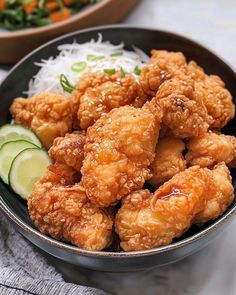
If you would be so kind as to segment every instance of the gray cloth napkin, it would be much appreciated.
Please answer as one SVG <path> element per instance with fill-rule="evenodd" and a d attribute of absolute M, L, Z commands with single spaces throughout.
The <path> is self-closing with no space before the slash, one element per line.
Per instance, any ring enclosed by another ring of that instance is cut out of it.
<path fill-rule="evenodd" d="M 85 295 L 106 295 L 103 291 L 91 288 L 68 283 L 65 282 L 60 273 L 57 273 L 55 269 L 47 263 L 46 259 L 16 231 L 2 213 L 0 211 L 0 295 L 63 295 L 67 294 L 74 295 L 72 294 Z"/>

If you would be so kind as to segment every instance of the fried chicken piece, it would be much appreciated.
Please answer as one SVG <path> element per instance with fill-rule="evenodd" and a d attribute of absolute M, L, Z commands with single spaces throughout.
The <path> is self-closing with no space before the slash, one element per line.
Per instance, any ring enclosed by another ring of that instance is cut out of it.
<path fill-rule="evenodd" d="M 177 123 L 177 127 L 173 126 L 165 126 L 164 129 L 169 128 L 172 132 L 169 130 L 167 134 L 173 134 L 181 138 L 196 136 L 196 134 L 201 134 L 207 131 L 209 127 L 212 123 L 212 118 L 208 115 L 207 110 L 200 95 L 196 98 L 194 90 L 194 81 L 190 78 L 183 74 L 179 79 L 175 78 L 168 80 L 161 84 L 157 93 L 155 99 L 165 106 L 163 108 L 167 108 L 166 113 L 172 123 Z M 174 97 L 180 97 L 182 101 L 181 105 L 188 105 L 187 109 L 179 109 L 177 113 L 173 110 L 170 111 L 169 107 L 171 100 L 167 97 L 172 97 L 172 103 Z M 184 111 L 187 118 L 188 125 L 184 131 L 178 130 L 183 126 L 178 124 L 185 122 L 186 117 L 182 116 L 181 111 Z M 184 119 L 174 121 L 171 117 L 176 115 Z M 201 128 L 196 131 L 194 126 L 197 119 L 197 125 Z M 185 132 L 188 127 L 188 133 Z M 201 121 L 204 121 L 203 126 Z M 163 124 L 165 124 L 163 119 Z"/>
<path fill-rule="evenodd" d="M 165 81 L 160 85 L 155 97 L 152 101 L 158 101 L 161 105 L 163 109 L 164 114 L 163 116 L 162 129 L 167 130 L 169 136 L 171 133 L 175 136 L 181 138 L 186 138 L 200 135 L 207 131 L 212 121 L 202 101 L 201 97 L 194 97 L 194 83 L 193 79 L 187 76 L 184 70 L 182 72 L 178 72 L 178 76 L 174 76 L 174 77 L 170 79 Z"/>
<path fill-rule="evenodd" d="M 76 85 L 75 89 L 72 93 L 72 103 L 73 111 L 77 116 L 78 108 L 79 110 L 80 100 L 81 96 L 85 93 L 87 89 L 92 88 L 93 88 L 98 85 L 102 84 L 108 81 L 109 81 L 109 77 L 108 73 L 106 76 L 103 72 L 87 72 L 79 79 Z"/>
<path fill-rule="evenodd" d="M 37 95 L 28 99 L 20 98 L 16 98 L 13 102 L 10 108 L 10 111 L 14 118 L 16 122 L 24 126 L 33 130 L 46 148 L 50 148 L 52 144 L 54 139 L 59 136 L 63 136 L 67 133 L 72 131 L 72 112 L 70 100 L 67 99 L 61 95 L 52 93 L 41 93 Z"/>
<path fill-rule="evenodd" d="M 136 109 L 130 106 L 124 106 L 113 110 L 109 113 L 103 116 L 91 127 L 88 130 L 84 149 L 85 157 L 81 171 L 82 175 L 82 181 L 88 197 L 91 201 L 99 206 L 104 207 L 115 204 L 120 199 L 134 190 L 142 188 L 143 184 L 150 176 L 149 167 L 154 158 L 155 152 L 155 148 L 157 141 L 162 113 L 158 104 L 154 105 L 147 102 L 142 109 Z"/>
<path fill-rule="evenodd" d="M 78 171 L 80 171 L 82 166 L 82 162 L 84 158 L 84 152 L 85 134 L 84 132 L 76 131 L 70 134 L 66 134 L 65 137 L 57 137 L 54 141 L 52 146 L 48 152 L 50 157 L 56 161 L 62 163 L 66 164 L 71 167 Z"/>
<path fill-rule="evenodd" d="M 197 82 L 204 81 L 206 76 L 205 72 L 204 72 L 203 68 L 202 68 L 194 61 L 190 61 L 187 66 L 187 73 L 189 77 L 193 79 L 193 80 Z"/>
<path fill-rule="evenodd" d="M 189 165 L 193 166 L 194 165 L 198 165 L 201 167 L 207 167 L 212 166 L 220 162 L 224 162 L 228 164 L 234 159 L 236 158 L 236 139 L 234 136 L 230 136 L 219 134 L 210 131 L 199 137 L 193 138 L 192 137 L 189 141 L 187 145 L 188 151 L 186 155 L 186 159 Z"/>
<path fill-rule="evenodd" d="M 146 190 L 137 191 L 122 200 L 122 205 L 116 216 L 115 224 L 115 228 L 121 240 L 121 247 L 126 251 L 131 251 L 148 249 L 169 244 L 175 238 L 180 236 L 189 229 L 196 214 L 202 211 L 205 205 L 206 183 L 208 180 L 208 175 L 206 171 L 197 167 L 192 167 L 176 175 L 170 180 L 163 185 L 153 194 Z"/>
<path fill-rule="evenodd" d="M 224 162 L 217 164 L 212 172 L 212 181 L 214 189 L 213 192 L 209 190 L 206 204 L 203 210 L 196 215 L 193 222 L 196 224 L 201 224 L 206 222 L 210 220 L 214 220 L 215 219 L 222 215 L 232 202 L 234 198 L 234 189 L 232 183 L 232 178 L 229 170 Z"/>
<path fill-rule="evenodd" d="M 229 91 L 225 88 L 225 84 L 218 76 L 212 75 L 209 76 L 204 73 L 203 69 L 198 66 L 195 62 L 191 61 L 188 66 L 188 71 L 189 75 L 194 78 L 195 84 L 194 88 L 195 88 L 194 92 L 195 100 L 203 99 L 202 100 L 206 108 L 208 113 L 212 117 L 212 121 L 211 128 L 222 128 L 227 124 L 229 120 L 233 118 L 235 113 L 235 107 L 232 101 L 232 97 Z"/>
<path fill-rule="evenodd" d="M 209 118 L 207 114 L 204 109 L 200 107 L 200 106 L 196 101 L 188 99 L 186 96 L 182 95 L 173 94 L 160 100 L 160 104 L 163 110 L 163 116 L 162 123 L 170 129 L 174 136 L 181 138 L 187 138 L 192 137 L 199 136 L 207 131 L 209 127 Z M 151 102 L 157 102 L 156 97 Z"/>
<path fill-rule="evenodd" d="M 115 224 L 115 228 L 121 240 L 121 247 L 126 251 L 144 250 L 166 245 L 171 243 L 174 238 L 178 238 L 189 229 L 193 222 L 199 221 L 199 216 L 205 215 L 207 208 L 209 213 L 204 220 L 208 220 L 208 218 L 215 218 L 221 215 L 233 198 L 233 188 L 227 167 L 223 163 L 212 171 L 206 168 L 202 168 L 195 166 L 177 174 L 172 179 L 165 183 L 153 194 L 146 190 L 137 191 L 126 197 L 122 200 L 122 205 L 116 216 Z M 220 210 L 215 210 L 214 215 L 208 200 L 216 200 L 217 204 L 223 202 L 225 206 L 219 206 Z"/>
<path fill-rule="evenodd" d="M 194 83 L 193 79 L 190 78 L 184 74 L 181 77 L 177 78 L 173 78 L 162 83 L 159 88 L 156 94 L 156 99 L 159 100 L 173 94 L 179 95 L 183 95 L 190 99 L 194 99 Z"/>
<path fill-rule="evenodd" d="M 101 115 L 107 113 L 114 108 L 126 105 L 132 105 L 136 107 L 141 107 L 146 101 L 146 97 L 140 85 L 131 74 L 126 73 L 123 77 L 120 72 L 116 72 L 115 74 L 111 75 L 103 73 L 96 73 L 88 72 L 82 77 L 80 79 L 77 84 L 76 89 L 73 94 L 73 103 L 77 106 L 78 112 L 77 116 L 82 129 L 86 129 L 99 119 Z"/>
<path fill-rule="evenodd" d="M 149 61 L 148 65 L 144 66 L 141 71 L 140 80 L 141 85 L 146 94 L 152 97 L 155 96 L 158 89 L 163 82 L 172 78 L 175 77 L 181 76 L 183 72 L 186 72 L 187 67 L 187 63 L 184 55 L 180 52 L 170 52 L 163 50 L 152 50 L 151 52 L 152 56 Z"/>
<path fill-rule="evenodd" d="M 180 139 L 172 137 L 164 137 L 158 141 L 156 149 L 155 156 L 154 160 L 151 165 L 150 168 L 152 174 L 152 178 L 147 181 L 154 186 L 158 186 L 162 184 L 170 179 L 175 175 L 180 172 L 186 169 L 186 162 L 184 158 L 182 153 L 185 148 L 184 142 Z"/>
<path fill-rule="evenodd" d="M 210 126 L 213 128 L 221 128 L 225 126 L 229 120 L 234 117 L 235 109 L 231 95 L 225 87 L 224 83 L 218 76 L 205 74 L 204 70 L 193 61 L 192 61 L 187 64 L 184 54 L 164 51 L 153 50 L 151 58 L 148 65 L 143 68 L 140 77 L 140 82 L 144 90 L 148 95 L 153 96 L 157 95 L 158 100 L 173 94 L 183 95 L 194 100 L 206 109 L 207 113 L 211 118 Z"/>
<path fill-rule="evenodd" d="M 108 246 L 111 242 L 113 222 L 113 216 L 107 209 L 100 209 L 94 205 L 89 201 L 81 184 L 74 184 L 78 178 L 78 173 L 73 169 L 66 165 L 57 163 L 49 167 L 45 175 L 37 182 L 33 191 L 28 201 L 28 205 L 30 216 L 36 225 L 42 233 L 47 234 L 58 240 L 63 240 L 71 243 L 79 247 L 90 250 L 101 250 Z"/>

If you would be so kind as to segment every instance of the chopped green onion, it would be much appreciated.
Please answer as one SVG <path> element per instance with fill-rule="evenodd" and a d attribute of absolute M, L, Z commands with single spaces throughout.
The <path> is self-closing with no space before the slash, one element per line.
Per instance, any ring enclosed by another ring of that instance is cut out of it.
<path fill-rule="evenodd" d="M 64 8 L 64 4 L 62 0 L 56 0 L 56 1 L 58 4 L 61 10 L 62 9 Z"/>
<path fill-rule="evenodd" d="M 46 18 L 40 18 L 42 19 L 37 19 L 34 21 L 34 25 L 35 24 L 38 26 L 44 26 L 52 23 L 52 21 L 50 19 Z"/>
<path fill-rule="evenodd" d="M 137 75 L 140 75 L 141 73 L 141 71 L 139 67 L 137 65 L 134 69 L 134 73 Z"/>
<path fill-rule="evenodd" d="M 124 70 L 122 66 L 120 69 L 120 73 L 121 77 L 125 77 L 126 72 Z"/>
<path fill-rule="evenodd" d="M 118 56 L 122 56 L 123 54 L 123 52 L 119 51 L 120 52 L 116 52 L 110 55 L 113 57 Z"/>
<path fill-rule="evenodd" d="M 69 81 L 67 77 L 63 74 L 61 74 L 60 77 L 60 83 L 62 87 L 65 92 L 72 93 L 72 92 L 75 88 L 76 87 L 72 85 Z"/>
<path fill-rule="evenodd" d="M 82 62 L 77 62 L 73 64 L 72 63 L 71 70 L 74 72 L 81 72 L 85 70 L 87 66 L 86 62 L 80 61 Z"/>
<path fill-rule="evenodd" d="M 39 8 L 44 8 L 45 2 L 45 0 L 39 0 L 39 6 L 38 4 Z"/>
<path fill-rule="evenodd" d="M 105 56 L 98 56 L 90 54 L 87 56 L 87 60 L 90 61 L 94 61 L 101 60 L 105 58 Z"/>
<path fill-rule="evenodd" d="M 104 69 L 104 72 L 111 75 L 114 74 L 116 73 L 114 72 L 116 72 L 114 68 L 112 69 Z"/>

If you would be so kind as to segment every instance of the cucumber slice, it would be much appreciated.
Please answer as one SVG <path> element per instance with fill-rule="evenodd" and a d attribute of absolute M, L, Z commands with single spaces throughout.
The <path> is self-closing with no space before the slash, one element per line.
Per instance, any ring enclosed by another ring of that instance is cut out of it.
<path fill-rule="evenodd" d="M 42 145 L 40 141 L 34 133 L 30 130 L 20 125 L 16 124 L 5 124 L 7 125 L 3 125 L 0 129 L 0 147 L 5 143 L 9 141 L 24 140 L 31 142 L 37 146 L 40 147 L 42 147 Z"/>
<path fill-rule="evenodd" d="M 8 176 L 10 169 L 12 163 L 15 157 L 22 151 L 28 148 L 38 148 L 37 146 L 30 142 L 23 140 L 18 140 L 16 141 L 10 141 L 2 145 L 1 149 L 0 150 L 0 176 L 3 181 L 7 184 L 8 184 Z"/>
<path fill-rule="evenodd" d="M 46 169 L 51 163 L 51 161 L 46 151 L 42 149 L 35 148 L 31 148 L 25 150 L 18 154 L 18 156 L 13 160 L 10 171 L 9 176 L 9 183 L 14 192 L 21 196 L 22 198 L 27 200 L 30 195 L 32 191 L 36 181 L 45 173 Z"/>

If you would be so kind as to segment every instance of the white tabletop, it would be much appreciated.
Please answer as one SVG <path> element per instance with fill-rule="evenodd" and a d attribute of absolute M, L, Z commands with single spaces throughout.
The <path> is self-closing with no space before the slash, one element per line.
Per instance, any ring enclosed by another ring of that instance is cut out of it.
<path fill-rule="evenodd" d="M 62 272 L 66 280 L 80 284 L 98 287 L 114 294 L 130 295 L 134 294 L 157 295 L 196 295 L 221 295 L 223 294 L 232 295 L 236 294 L 236 260 L 235 256 L 236 248 L 236 232 L 234 228 L 236 225 L 236 219 L 221 236 L 199 253 L 174 264 L 143 272 L 136 273 L 114 274 L 102 273 L 86 270 L 61 262 L 54 258 L 48 257 L 52 264 Z M 140 26 L 142 25 L 160 29 L 164 29 L 183 34 L 196 40 L 206 45 L 229 62 L 232 66 L 236 67 L 236 0 L 228 0 L 143 0 L 133 13 L 128 17 L 124 23 Z"/>

